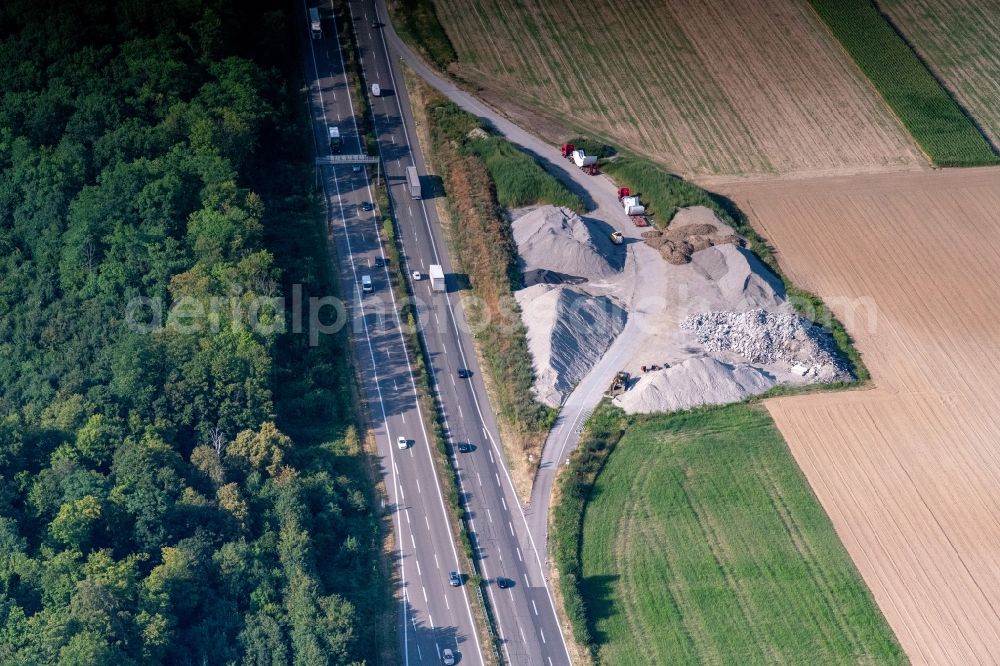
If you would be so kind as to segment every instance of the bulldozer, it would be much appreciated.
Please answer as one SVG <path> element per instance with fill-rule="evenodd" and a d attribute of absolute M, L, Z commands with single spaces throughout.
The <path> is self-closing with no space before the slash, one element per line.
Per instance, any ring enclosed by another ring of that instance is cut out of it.
<path fill-rule="evenodd" d="M 615 376 L 605 394 L 605 397 L 612 398 L 623 393 L 627 387 L 629 379 L 629 374 L 624 371 L 619 371 Z"/>

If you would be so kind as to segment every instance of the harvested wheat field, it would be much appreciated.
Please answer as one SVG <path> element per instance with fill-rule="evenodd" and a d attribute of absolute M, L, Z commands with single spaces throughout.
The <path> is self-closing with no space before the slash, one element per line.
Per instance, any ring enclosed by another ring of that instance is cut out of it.
<path fill-rule="evenodd" d="M 502 107 L 522 105 L 539 114 L 596 131 L 685 175 L 734 175 L 798 172 L 852 172 L 923 166 L 926 162 L 908 135 L 805 0 L 764 0 L 752 3 L 733 3 L 726 0 L 684 0 L 668 3 L 644 0 L 626 4 L 605 0 L 582 3 L 565 0 L 440 0 L 435 7 L 460 57 L 454 73 L 481 86 L 481 96 Z"/>
<path fill-rule="evenodd" d="M 914 663 L 955 664 L 1000 664 L 1000 245 L 1000 169 L 976 169 L 730 185 L 728 192 L 777 248 L 783 265 L 796 283 L 820 294 L 847 325 L 871 371 L 875 389 L 784 398 L 768 401 L 768 408 L 906 652 Z"/>
<path fill-rule="evenodd" d="M 1000 0 L 884 0 L 880 5 L 929 65 L 932 70 L 965 108 L 972 114 L 994 145 L 1000 143 L 1000 51 L 996 37 L 1000 32 Z"/>

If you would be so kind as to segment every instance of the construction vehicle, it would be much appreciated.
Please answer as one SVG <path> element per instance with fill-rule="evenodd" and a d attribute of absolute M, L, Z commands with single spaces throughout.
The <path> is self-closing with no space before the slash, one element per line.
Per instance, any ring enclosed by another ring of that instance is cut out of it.
<path fill-rule="evenodd" d="M 622 198 L 621 202 L 626 215 L 632 216 L 637 215 L 645 215 L 645 207 L 642 205 L 638 196 L 627 196 Z"/>
<path fill-rule="evenodd" d="M 565 143 L 561 147 L 561 152 L 563 157 L 567 159 L 572 159 L 572 155 L 575 150 L 575 144 Z"/>
<path fill-rule="evenodd" d="M 440 265 L 430 265 L 428 269 L 428 274 L 432 291 L 441 292 L 446 291 L 445 278 L 442 266 Z"/>
<path fill-rule="evenodd" d="M 614 244 L 619 245 L 624 242 L 624 237 L 621 231 L 615 231 L 610 234 L 610 239 Z"/>
<path fill-rule="evenodd" d="M 338 127 L 328 127 L 330 148 L 332 152 L 336 154 L 341 152 L 342 146 L 342 140 Z"/>
<path fill-rule="evenodd" d="M 629 380 L 629 374 L 624 371 L 619 371 L 615 376 L 605 394 L 606 397 L 611 398 L 621 394 L 626 390 Z"/>
<path fill-rule="evenodd" d="M 309 15 L 311 30 L 312 39 L 322 39 L 322 30 L 319 9 L 315 7 L 309 8 Z"/>
<path fill-rule="evenodd" d="M 422 199 L 422 194 L 420 181 L 416 166 L 408 166 L 406 169 L 406 176 L 408 188 L 412 199 Z"/>

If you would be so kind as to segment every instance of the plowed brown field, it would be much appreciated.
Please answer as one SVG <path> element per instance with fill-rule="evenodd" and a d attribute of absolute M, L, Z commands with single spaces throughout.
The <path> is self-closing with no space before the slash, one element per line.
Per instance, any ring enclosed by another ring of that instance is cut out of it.
<path fill-rule="evenodd" d="M 876 389 L 785 398 L 769 401 L 769 410 L 905 650 L 914 663 L 957 664 L 1000 664 L 1000 243 L 1000 169 L 979 169 L 730 185 L 727 191 L 778 249 L 782 263 L 796 283 L 819 293 L 844 320 L 870 368 Z"/>
<path fill-rule="evenodd" d="M 597 131 L 682 173 L 695 175 L 873 171 L 926 165 L 917 147 L 805 0 L 760 0 L 754 3 L 725 0 L 638 0 L 626 4 L 612 0 L 437 0 L 437 12 L 460 57 L 455 72 L 481 86 L 484 97 L 516 114 L 519 106 L 546 117 Z"/>

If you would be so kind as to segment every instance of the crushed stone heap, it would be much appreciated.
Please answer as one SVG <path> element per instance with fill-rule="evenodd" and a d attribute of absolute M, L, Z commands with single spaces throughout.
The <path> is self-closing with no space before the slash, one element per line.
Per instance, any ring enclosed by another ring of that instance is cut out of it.
<path fill-rule="evenodd" d="M 539 401 L 556 408 L 602 356 L 624 327 L 627 314 L 608 297 L 598 297 L 566 287 L 555 287 L 539 284 L 514 293 L 526 320 L 532 324 L 527 327 L 528 342 L 536 369 L 535 388 Z"/>
<path fill-rule="evenodd" d="M 759 308 L 741 312 L 710 312 L 691 315 L 681 322 L 681 328 L 692 332 L 708 352 L 730 352 L 742 356 L 747 362 L 758 365 L 787 364 L 795 374 L 825 382 L 850 379 L 850 374 L 835 355 L 832 341 L 823 329 L 797 314 L 771 312 Z"/>
<path fill-rule="evenodd" d="M 522 264 L 522 272 L 542 271 L 563 276 L 562 282 L 576 283 L 581 278 L 594 281 L 603 281 L 618 274 L 624 261 L 624 250 L 612 243 L 609 237 L 610 231 L 603 233 L 597 222 L 583 219 L 571 210 L 561 207 L 543 206 L 515 219 L 512 224 L 513 235 Z"/>

